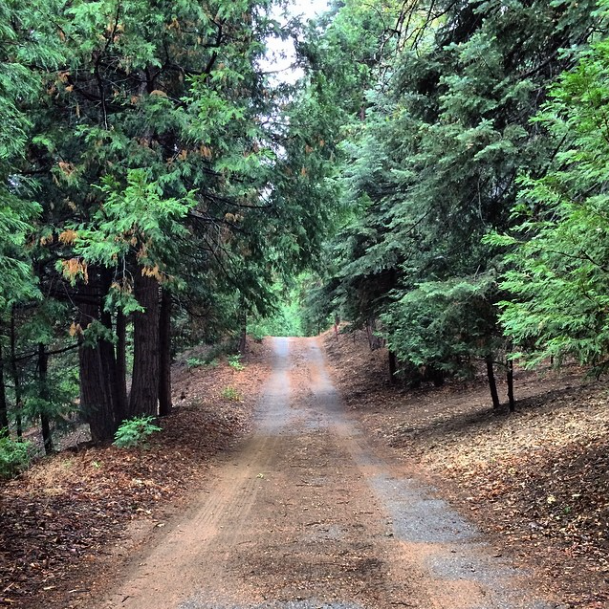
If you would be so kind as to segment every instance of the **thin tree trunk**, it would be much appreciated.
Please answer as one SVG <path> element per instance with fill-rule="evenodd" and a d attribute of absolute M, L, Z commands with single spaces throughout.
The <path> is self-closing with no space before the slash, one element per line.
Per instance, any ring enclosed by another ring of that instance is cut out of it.
<path fill-rule="evenodd" d="M 494 371 L 492 355 L 487 355 L 485 359 L 487 368 L 488 381 L 494 410 L 500 408 L 500 403 L 499 399 Z"/>
<path fill-rule="evenodd" d="M 107 394 L 110 400 L 110 407 L 112 411 L 112 417 L 114 432 L 125 417 L 127 406 L 126 402 L 121 402 L 122 395 L 121 394 L 120 381 L 115 350 L 113 343 L 108 340 L 102 339 L 99 343 L 100 354 L 103 372 L 103 379 L 107 386 Z M 102 311 L 101 316 L 101 321 L 106 328 L 113 333 L 112 314 Z"/>
<path fill-rule="evenodd" d="M 395 385 L 397 381 L 396 372 L 397 374 L 397 359 L 395 353 L 389 349 L 388 354 L 388 358 L 390 378 L 390 384 Z"/>
<path fill-rule="evenodd" d="M 159 416 L 169 416 L 172 412 L 171 379 L 171 323 L 172 301 L 171 293 L 163 288 L 161 298 L 161 304 L 159 328 L 160 340 L 160 346 L 159 350 L 160 354 L 159 395 Z"/>
<path fill-rule="evenodd" d="M 513 360 L 508 360 L 507 367 L 507 379 L 508 395 L 510 413 L 515 411 L 515 398 L 514 394 L 513 371 Z"/>
<path fill-rule="evenodd" d="M 117 401 L 115 412 L 117 426 L 126 418 L 128 409 L 127 380 L 126 338 L 127 332 L 127 320 L 124 314 L 119 310 L 116 317 L 116 332 L 117 336 L 116 357 Z"/>
<path fill-rule="evenodd" d="M 246 355 L 245 354 L 247 343 L 247 314 L 244 303 L 245 302 L 241 301 L 240 306 L 241 312 L 240 310 L 239 320 L 240 330 L 238 348 L 238 353 L 242 355 Z"/>
<path fill-rule="evenodd" d="M 38 348 L 38 367 L 39 395 L 42 405 L 40 413 L 41 428 L 45 452 L 49 456 L 53 451 L 52 437 L 48 412 L 46 410 L 48 403 L 49 394 L 48 389 L 48 358 L 44 343 L 39 343 Z"/>
<path fill-rule="evenodd" d="M 0 343 L 0 434 L 4 429 L 8 434 L 8 428 L 9 424 L 8 417 L 8 411 L 4 373 L 4 362 L 2 349 L 2 345 Z"/>
<path fill-rule="evenodd" d="M 15 312 L 15 308 L 13 305 L 11 312 L 10 335 L 10 356 L 11 372 L 14 388 L 15 408 L 16 431 L 18 440 L 22 440 L 23 434 L 22 418 L 21 414 L 22 406 L 22 397 L 20 377 L 19 371 L 16 358 L 16 343 L 17 339 L 16 335 Z"/>
<path fill-rule="evenodd" d="M 131 417 L 146 415 L 156 416 L 158 411 L 159 379 L 159 345 L 160 341 L 159 322 L 159 284 L 154 278 L 145 276 L 138 270 L 135 275 L 134 288 L 134 294 L 140 305 L 144 308 L 144 312 L 135 312 L 134 317 L 134 365 L 128 415 Z"/>

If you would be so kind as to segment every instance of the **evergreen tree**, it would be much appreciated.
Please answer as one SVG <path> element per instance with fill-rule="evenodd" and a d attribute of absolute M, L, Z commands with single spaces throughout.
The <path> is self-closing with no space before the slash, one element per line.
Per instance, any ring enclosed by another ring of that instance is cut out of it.
<path fill-rule="evenodd" d="M 564 74 L 552 89 L 549 100 L 534 122 L 543 127 L 560 147 L 547 172 L 541 178 L 529 173 L 522 180 L 522 191 L 513 215 L 521 222 L 513 236 L 488 238 L 492 243 L 509 246 L 511 250 L 506 259 L 508 267 L 502 286 L 511 297 L 502 303 L 501 320 L 507 335 L 521 348 L 530 365 L 552 356 L 557 364 L 566 356 L 575 356 L 581 364 L 594 364 L 599 373 L 606 368 L 609 347 L 607 322 L 609 251 L 606 244 L 607 230 L 607 158 L 609 142 L 606 119 L 609 108 L 609 43 L 605 40 L 596 43 L 584 56 L 575 69 Z"/>
<path fill-rule="evenodd" d="M 546 136 L 538 124 L 528 123 L 543 101 L 546 89 L 561 71 L 571 66 L 579 48 L 583 48 L 599 23 L 594 16 L 595 3 L 493 2 L 429 3 L 424 28 L 417 25 L 403 35 L 413 43 L 401 46 L 391 69 L 391 81 L 368 95 L 372 102 L 364 128 L 350 146 L 353 161 L 346 173 L 349 199 L 357 202 L 362 211 L 337 239 L 336 251 L 343 260 L 331 285 L 336 299 L 343 302 L 350 316 L 361 324 L 381 314 L 389 343 L 406 366 L 420 364 L 449 370 L 484 353 L 484 359 L 495 359 L 495 351 L 504 349 L 497 324 L 492 318 L 493 304 L 500 293 L 494 281 L 496 249 L 480 240 L 490 231 L 511 225 L 510 215 L 517 193 L 516 177 L 525 168 L 533 173 L 543 172 L 554 151 L 554 141 Z M 471 326 L 472 341 L 467 343 L 468 357 L 463 358 L 466 343 L 456 340 L 454 315 L 438 315 L 431 322 L 435 330 L 426 337 L 436 343 L 426 347 L 426 359 L 417 348 L 429 325 L 429 315 L 443 302 L 449 301 L 457 286 L 462 297 L 460 327 Z M 484 301 L 478 322 L 472 321 L 467 292 Z M 412 311 L 422 312 L 417 322 Z"/>

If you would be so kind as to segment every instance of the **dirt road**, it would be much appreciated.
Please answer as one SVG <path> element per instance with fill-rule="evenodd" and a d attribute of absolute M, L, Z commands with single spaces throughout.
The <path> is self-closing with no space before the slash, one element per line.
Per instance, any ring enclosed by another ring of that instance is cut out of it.
<path fill-rule="evenodd" d="M 96 606 L 100 609 L 246 609 L 263 608 L 388 609 L 396 607 L 462 609 L 543 609 L 557 606 L 532 596 L 526 574 L 517 572 L 480 539 L 478 533 L 422 484 L 409 478 L 402 467 L 378 456 L 343 409 L 326 372 L 322 354 L 316 339 L 274 339 L 274 371 L 258 407 L 255 432 L 217 466 L 213 483 L 180 520 L 168 526 L 153 548 L 138 556 L 114 590 Z"/>

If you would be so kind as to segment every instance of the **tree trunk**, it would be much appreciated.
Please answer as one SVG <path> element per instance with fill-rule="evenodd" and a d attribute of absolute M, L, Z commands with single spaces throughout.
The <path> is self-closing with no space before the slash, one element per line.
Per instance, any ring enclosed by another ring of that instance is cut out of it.
<path fill-rule="evenodd" d="M 117 423 L 115 419 L 115 405 L 109 372 L 111 365 L 108 361 L 104 362 L 109 356 L 107 346 L 102 346 L 101 340 L 94 347 L 87 345 L 82 338 L 79 350 L 80 380 L 80 395 L 81 409 L 86 420 L 90 426 L 93 442 L 103 442 L 112 438 L 117 428 Z M 79 308 L 80 314 L 80 325 L 84 331 L 93 321 L 99 321 L 100 307 L 92 304 L 81 304 Z"/>
<path fill-rule="evenodd" d="M 16 358 L 16 342 L 17 340 L 15 318 L 15 308 L 13 305 L 11 312 L 10 335 L 10 356 L 11 372 L 14 388 L 15 408 L 16 431 L 18 440 L 22 439 L 23 435 L 22 418 L 21 414 L 22 406 L 22 402 L 21 381 Z"/>
<path fill-rule="evenodd" d="M 171 323 L 172 301 L 171 293 L 163 288 L 161 296 L 161 303 L 159 332 L 160 338 L 160 346 L 159 350 L 160 354 L 159 395 L 159 416 L 169 416 L 172 411 L 171 370 Z"/>
<path fill-rule="evenodd" d="M 500 408 L 500 403 L 499 399 L 494 371 L 492 355 L 487 355 L 485 359 L 487 368 L 488 381 L 494 410 Z"/>
<path fill-rule="evenodd" d="M 116 332 L 117 336 L 116 357 L 117 398 L 116 421 L 118 426 L 126 417 L 128 409 L 127 382 L 126 384 L 127 372 L 126 345 L 127 319 L 123 313 L 119 311 L 116 316 Z"/>
<path fill-rule="evenodd" d="M 395 353 L 389 349 L 388 354 L 389 369 L 390 377 L 390 384 L 395 385 L 397 381 L 396 372 L 397 374 L 397 359 Z"/>
<path fill-rule="evenodd" d="M 50 428 L 49 414 L 47 410 L 49 397 L 48 386 L 48 357 L 44 343 L 39 343 L 38 348 L 38 368 L 39 396 L 42 406 L 40 413 L 41 428 L 45 452 L 49 456 L 53 451 L 52 435 Z"/>
<path fill-rule="evenodd" d="M 112 342 L 108 340 L 100 340 L 99 345 L 103 374 L 103 378 L 107 386 L 107 394 L 110 400 L 110 407 L 112 411 L 112 417 L 114 432 L 126 416 L 127 407 L 126 396 L 124 401 L 122 401 L 121 382 L 118 372 L 117 360 L 114 346 Z M 112 314 L 102 311 L 101 314 L 101 323 L 111 332 L 113 332 Z"/>
<path fill-rule="evenodd" d="M 245 308 L 245 304 L 242 299 L 240 306 L 241 312 L 240 310 L 239 320 L 240 330 L 238 348 L 238 353 L 244 357 L 246 349 L 247 343 L 247 313 Z"/>
<path fill-rule="evenodd" d="M 513 382 L 513 361 L 508 359 L 507 368 L 507 379 L 508 395 L 510 413 L 515 411 L 514 383 Z"/>
<path fill-rule="evenodd" d="M 384 345 L 384 340 L 380 337 L 376 335 L 377 325 L 375 316 L 370 316 L 366 322 L 366 332 L 368 340 L 369 347 L 371 351 L 373 351 L 383 347 Z"/>
<path fill-rule="evenodd" d="M 156 416 L 157 412 L 159 389 L 159 345 L 160 341 L 159 322 L 159 284 L 154 278 L 145 276 L 139 270 L 135 272 L 134 294 L 138 302 L 146 310 L 134 313 L 134 365 L 128 415 L 131 417 L 146 415 Z"/>
<path fill-rule="evenodd" d="M 0 435 L 5 429 L 8 434 L 8 428 L 9 424 L 8 419 L 8 411 L 4 373 L 4 363 L 2 350 L 2 346 L 0 343 Z"/>

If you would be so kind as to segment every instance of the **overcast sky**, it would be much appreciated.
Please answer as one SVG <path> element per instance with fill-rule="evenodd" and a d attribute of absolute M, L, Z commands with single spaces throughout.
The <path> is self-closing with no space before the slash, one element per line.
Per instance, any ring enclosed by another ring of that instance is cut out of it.
<path fill-rule="evenodd" d="M 276 72 L 275 78 L 280 81 L 292 83 L 296 81 L 301 75 L 300 71 L 292 69 L 295 57 L 294 49 L 292 40 L 283 41 L 273 38 L 268 41 L 268 47 L 267 60 L 262 64 L 265 71 Z M 301 0 L 303 1 L 294 0 L 291 2 L 290 13 L 291 17 L 301 16 L 305 19 L 312 18 L 328 9 L 328 4 L 327 0 Z M 282 19 L 278 14 L 277 18 Z M 282 53 L 285 57 L 281 57 Z"/>

